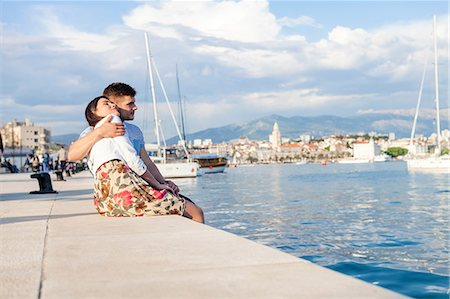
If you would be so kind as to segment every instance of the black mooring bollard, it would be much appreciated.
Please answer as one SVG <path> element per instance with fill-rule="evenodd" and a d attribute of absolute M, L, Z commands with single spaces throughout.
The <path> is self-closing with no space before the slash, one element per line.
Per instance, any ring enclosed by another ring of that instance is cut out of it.
<path fill-rule="evenodd" d="M 65 181 L 64 177 L 63 176 L 63 172 L 60 170 L 59 170 L 55 171 L 55 172 L 57 179 L 55 180 L 60 181 Z"/>
<path fill-rule="evenodd" d="M 30 194 L 39 194 L 54 193 L 58 193 L 58 192 L 53 190 L 50 176 L 48 173 L 42 172 L 44 173 L 39 173 L 33 174 L 29 177 L 38 179 L 39 186 L 40 190 L 38 191 L 31 191 Z"/>

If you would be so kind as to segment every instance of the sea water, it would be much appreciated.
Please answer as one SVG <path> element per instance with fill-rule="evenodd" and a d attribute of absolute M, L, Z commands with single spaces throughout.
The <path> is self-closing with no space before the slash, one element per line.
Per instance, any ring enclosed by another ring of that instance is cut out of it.
<path fill-rule="evenodd" d="M 207 224 L 272 247 L 332 269 L 415 298 L 449 298 L 449 223 L 450 183 L 448 173 L 418 172 L 408 172 L 404 162 L 381 162 L 366 164 L 329 164 L 325 166 L 317 164 L 297 165 L 293 164 L 275 165 L 263 165 L 229 168 L 222 174 L 211 174 L 193 179 L 176 180 L 183 192 L 191 198 L 204 209 Z"/>

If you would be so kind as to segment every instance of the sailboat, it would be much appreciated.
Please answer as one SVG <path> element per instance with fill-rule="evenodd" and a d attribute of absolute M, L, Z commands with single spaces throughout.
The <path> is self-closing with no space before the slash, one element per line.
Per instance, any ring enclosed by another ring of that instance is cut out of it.
<path fill-rule="evenodd" d="M 184 116 L 184 109 L 183 98 L 182 100 L 180 85 L 178 71 L 178 65 L 176 65 L 176 77 L 178 96 L 178 105 L 179 111 L 180 121 L 182 136 L 182 144 L 183 142 L 186 146 L 186 134 Z"/>
<path fill-rule="evenodd" d="M 436 117 L 436 140 L 437 146 L 434 155 L 429 154 L 424 157 L 414 156 L 414 152 L 415 146 L 413 142 L 414 140 L 415 131 L 424 83 L 427 62 L 425 64 L 416 109 L 410 140 L 410 145 L 409 149 L 410 153 L 409 157 L 406 159 L 408 170 L 435 170 L 440 171 L 440 170 L 449 172 L 450 168 L 450 156 L 446 155 L 440 156 L 441 152 L 441 140 L 439 99 L 438 70 L 436 26 L 436 16 L 433 16 L 433 27 L 434 49 L 434 69 L 435 91 Z"/>
<path fill-rule="evenodd" d="M 198 174 L 201 175 L 213 173 L 223 173 L 227 164 L 227 157 L 219 156 L 215 154 L 197 154 L 192 156 L 193 161 L 198 163 L 199 167 Z M 182 136 L 181 142 L 186 146 L 186 134 L 184 122 L 184 106 L 181 91 L 178 70 L 178 65 L 176 65 L 176 75 L 177 83 L 179 111 Z"/>
<path fill-rule="evenodd" d="M 147 56 L 147 64 L 148 68 L 154 114 L 155 128 L 157 143 L 154 149 L 156 154 L 155 157 L 149 152 L 151 158 L 155 163 L 162 175 L 166 178 L 184 178 L 195 177 L 198 175 L 199 163 L 193 162 L 186 148 L 185 142 L 181 142 L 186 159 L 175 159 L 169 160 L 167 156 L 167 145 L 161 146 L 160 132 L 162 135 L 161 124 L 159 119 L 153 74 L 154 70 L 157 77 L 167 105 L 176 129 L 179 139 L 183 140 L 175 117 L 165 90 L 164 85 L 160 77 L 158 70 L 151 53 L 148 36 L 146 32 L 144 32 Z M 146 145 L 146 151 L 152 151 L 152 145 Z"/>

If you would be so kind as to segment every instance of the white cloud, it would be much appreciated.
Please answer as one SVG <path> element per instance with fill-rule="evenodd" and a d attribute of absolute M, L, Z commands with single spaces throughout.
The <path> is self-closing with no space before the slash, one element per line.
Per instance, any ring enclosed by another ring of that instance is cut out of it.
<path fill-rule="evenodd" d="M 13 99 L 9 97 L 6 98 L 1 98 L 0 101 L 0 105 L 1 103 L 2 107 L 4 107 L 8 105 L 14 105 L 15 103 L 14 99 Z"/>
<path fill-rule="evenodd" d="M 71 76 L 69 75 L 63 79 L 63 81 L 64 85 L 68 88 L 75 88 L 83 84 L 83 79 L 81 75 L 73 75 Z"/>
<path fill-rule="evenodd" d="M 0 103 L 2 107 L 0 114 L 2 119 L 5 123 L 12 120 L 12 118 L 22 121 L 27 118 L 37 125 L 51 129 L 53 135 L 57 135 L 77 132 L 81 132 L 81 129 L 85 127 L 87 123 L 84 118 L 84 104 L 80 105 L 31 105 L 18 103 L 12 98 L 9 97 L 0 99 Z"/>
<path fill-rule="evenodd" d="M 411 121 L 409 122 L 409 126 L 412 126 L 412 121 L 415 114 L 415 108 L 409 109 L 370 109 L 357 111 L 357 114 L 363 115 L 366 114 L 392 114 L 402 116 L 406 116 L 411 117 Z M 426 109 L 420 109 L 419 114 L 420 119 L 436 119 L 436 109 L 424 108 Z M 440 114 L 441 120 L 450 119 L 450 108 L 440 108 Z"/>
<path fill-rule="evenodd" d="M 124 24 L 106 25 L 102 34 L 80 29 L 70 25 L 53 10 L 36 11 L 36 17 L 42 27 L 27 31 L 11 24 L 1 24 L 2 36 L 2 76 L 4 80 L 2 107 L 4 116 L 30 116 L 33 121 L 51 124 L 62 121 L 79 122 L 79 128 L 67 128 L 76 133 L 84 127 L 83 107 L 74 104 L 75 100 L 84 103 L 101 92 L 104 86 L 115 81 L 126 81 L 138 89 L 138 103 L 141 109 L 141 97 L 148 88 L 144 44 L 141 29 L 151 32 L 153 53 L 168 92 L 176 95 L 174 75 L 175 63 L 179 62 L 182 90 L 192 101 L 188 107 L 192 127 L 197 130 L 272 113 L 309 114 L 341 112 L 346 113 L 370 107 L 409 107 L 414 106 L 425 55 L 431 55 L 431 22 L 427 20 L 387 25 L 381 28 L 353 28 L 336 25 L 321 41 L 311 42 L 295 28 L 281 32 L 282 26 L 309 26 L 314 26 L 314 20 L 305 16 L 297 18 L 277 18 L 270 12 L 268 1 L 186 2 L 167 1 L 140 5 L 123 17 Z M 445 46 L 448 38 L 447 20 L 442 17 L 438 19 L 439 28 L 440 62 L 449 61 Z M 447 74 L 443 72 L 441 79 L 445 83 Z M 51 128 L 56 134 L 62 128 Z M 142 108 L 137 116 L 145 114 Z"/>
<path fill-rule="evenodd" d="M 201 75 L 204 76 L 210 76 L 214 73 L 214 69 L 211 66 L 207 65 L 208 66 L 203 67 L 201 71 Z"/>
<path fill-rule="evenodd" d="M 196 35 L 215 38 L 232 41 L 247 42 L 260 42 L 274 40 L 279 32 L 280 28 L 276 21 L 274 15 L 270 13 L 268 1 L 241 1 L 237 2 L 225 1 L 221 2 L 205 1 L 193 1 L 185 2 L 170 1 L 157 4 L 145 4 L 136 8 L 129 14 L 123 17 L 124 23 L 134 29 L 146 30 L 157 36 L 163 37 L 180 39 Z"/>
<path fill-rule="evenodd" d="M 280 25 L 292 27 L 302 25 L 321 27 L 312 17 L 302 16 L 295 18 L 281 17 L 277 19 L 268 9 L 268 3 L 264 1 L 216 2 L 177 2 L 171 1 L 158 4 L 146 4 L 138 7 L 124 18 L 124 23 L 134 29 L 147 30 L 156 36 L 175 38 L 187 43 L 194 52 L 196 59 L 200 60 L 207 55 L 223 66 L 234 69 L 244 76 L 252 78 L 275 77 L 286 77 L 294 74 L 301 76 L 312 70 L 350 70 L 360 72 L 364 75 L 376 77 L 386 77 L 393 81 L 406 80 L 412 74 L 420 70 L 419 64 L 427 53 L 426 42 L 429 38 L 430 22 L 405 23 L 389 25 L 382 28 L 369 30 L 337 26 L 330 31 L 327 38 L 309 44 L 304 36 L 296 34 L 280 35 Z M 440 39 L 445 40 L 445 29 L 441 29 Z M 229 41 L 217 43 L 214 39 Z M 444 59 L 446 55 L 444 51 L 441 54 Z M 200 36 L 204 39 L 196 39 Z"/>
<path fill-rule="evenodd" d="M 278 19 L 278 23 L 283 26 L 290 27 L 294 27 L 303 25 L 318 28 L 320 28 L 324 27 L 313 18 L 309 16 L 300 16 L 296 18 L 282 17 Z"/>
<path fill-rule="evenodd" d="M 248 76 L 255 77 L 263 77 L 269 75 L 288 75 L 294 72 L 298 72 L 302 67 L 302 65 L 293 54 L 287 51 L 275 51 L 263 49 L 238 49 L 223 47 L 209 46 L 205 45 L 195 49 L 195 52 L 200 54 L 212 56 L 213 57 L 224 65 L 240 69 L 245 72 Z"/>
<path fill-rule="evenodd" d="M 370 76 L 381 77 L 386 77 L 392 80 L 405 80 L 413 74 L 421 74 L 421 69 L 426 56 L 431 56 L 431 22 L 420 21 L 418 22 L 389 25 L 369 31 L 358 28 L 354 29 L 338 26 L 331 30 L 327 39 L 323 39 L 317 43 L 309 45 L 308 52 L 309 61 L 315 62 L 319 68 L 350 70 L 358 70 Z M 448 33 L 443 25 L 446 21 L 441 17 L 439 24 L 438 40 L 441 47 L 439 54 L 441 62 L 448 60 L 447 53 L 443 49 Z"/>
<path fill-rule="evenodd" d="M 308 108 L 319 108 L 337 102 L 356 102 L 369 96 L 368 94 L 355 94 L 339 95 L 325 94 L 317 88 L 311 89 L 295 89 L 283 91 L 266 92 L 258 93 L 252 93 L 242 96 L 242 100 L 246 105 L 256 107 L 259 109 L 265 109 L 268 111 L 274 107 L 283 110 L 296 110 Z"/>
<path fill-rule="evenodd" d="M 37 17 L 37 21 L 43 25 L 46 30 L 47 38 L 56 38 L 63 47 L 60 49 L 55 47 L 54 50 L 68 50 L 98 53 L 104 52 L 112 49 L 115 38 L 112 36 L 89 33 L 80 31 L 73 27 L 67 25 L 62 22 L 57 15 L 55 15 L 53 11 L 47 7 L 43 6 L 37 7 L 35 12 Z"/>

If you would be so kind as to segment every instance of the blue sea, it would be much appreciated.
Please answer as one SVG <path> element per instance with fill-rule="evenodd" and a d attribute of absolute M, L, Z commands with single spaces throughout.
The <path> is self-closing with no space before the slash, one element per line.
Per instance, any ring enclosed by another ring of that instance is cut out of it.
<path fill-rule="evenodd" d="M 329 164 L 325 166 L 317 164 L 297 165 L 293 164 L 245 166 L 227 169 L 224 174 L 211 174 L 193 179 L 176 180 L 183 192 L 204 209 L 207 224 L 335 270 L 414 298 L 449 298 L 449 224 L 450 182 L 448 173 L 408 172 L 404 162 L 383 162 L 367 164 Z"/>

